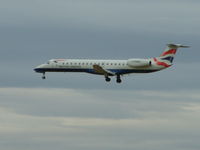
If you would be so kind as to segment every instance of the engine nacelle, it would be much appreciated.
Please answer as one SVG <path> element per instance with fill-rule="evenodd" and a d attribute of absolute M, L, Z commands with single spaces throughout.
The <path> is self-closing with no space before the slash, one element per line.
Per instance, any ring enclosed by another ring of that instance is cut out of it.
<path fill-rule="evenodd" d="M 128 59 L 127 64 L 131 67 L 137 67 L 135 68 L 143 67 L 147 67 L 151 66 L 151 60 L 143 59 Z"/>

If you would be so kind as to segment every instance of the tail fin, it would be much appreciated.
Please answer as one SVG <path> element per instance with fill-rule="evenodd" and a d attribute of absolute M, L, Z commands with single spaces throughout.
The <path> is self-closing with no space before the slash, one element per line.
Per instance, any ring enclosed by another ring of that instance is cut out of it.
<path fill-rule="evenodd" d="M 161 66 L 168 67 L 172 65 L 173 60 L 178 48 L 189 48 L 189 46 L 185 46 L 180 44 L 167 44 L 167 48 L 165 50 L 160 56 L 161 57 L 154 58 L 154 60 L 156 63 L 156 64 Z"/>
<path fill-rule="evenodd" d="M 175 55 L 178 48 L 187 48 L 190 46 L 184 46 L 180 44 L 167 44 L 167 46 L 168 46 L 165 50 L 161 55 L 162 56 L 160 57 L 165 56 L 167 55 L 168 57 L 168 55 L 173 56 Z"/>

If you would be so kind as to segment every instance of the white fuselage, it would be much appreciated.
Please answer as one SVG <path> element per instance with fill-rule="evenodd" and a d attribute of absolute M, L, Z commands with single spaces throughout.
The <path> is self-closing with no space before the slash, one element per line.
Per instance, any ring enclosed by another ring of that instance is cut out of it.
<path fill-rule="evenodd" d="M 45 73 L 48 72 L 83 72 L 95 74 L 104 75 L 107 82 L 111 80 L 109 76 L 116 76 L 117 80 L 116 79 L 117 83 L 121 83 L 121 79 L 120 76 L 125 74 L 136 73 L 148 73 L 158 71 L 167 68 L 171 66 L 175 55 L 178 48 L 188 48 L 188 46 L 186 46 L 179 44 L 167 44 L 167 47 L 163 53 L 158 57 L 146 59 L 134 58 L 126 60 L 101 60 L 79 59 L 53 59 L 48 61 L 47 63 L 37 66 L 34 70 L 39 73 L 43 73 L 43 77 L 41 78 L 45 79 Z"/>
<path fill-rule="evenodd" d="M 46 64 L 43 64 L 35 68 L 35 71 L 38 72 L 42 73 L 45 72 L 84 72 L 96 74 L 102 74 L 94 70 L 94 65 L 98 65 L 102 67 L 104 69 L 113 73 L 114 74 L 118 74 L 123 75 L 121 74 L 136 73 L 145 73 L 154 72 L 163 69 L 163 67 L 155 65 L 153 59 L 138 59 L 118 60 L 98 60 L 80 59 L 51 59 L 53 60 L 49 60 Z"/>

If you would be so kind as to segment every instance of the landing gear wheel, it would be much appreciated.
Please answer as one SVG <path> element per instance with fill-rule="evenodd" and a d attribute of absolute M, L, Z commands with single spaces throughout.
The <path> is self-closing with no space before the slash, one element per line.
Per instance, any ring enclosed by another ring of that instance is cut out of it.
<path fill-rule="evenodd" d="M 122 81 L 119 74 L 118 76 L 117 74 L 117 80 L 116 81 L 117 83 L 121 83 Z"/>
<path fill-rule="evenodd" d="M 46 79 L 45 73 L 43 73 L 42 79 Z"/>
<path fill-rule="evenodd" d="M 121 79 L 117 79 L 116 81 L 117 83 L 121 83 L 123 81 Z"/>
<path fill-rule="evenodd" d="M 104 79 L 108 82 L 112 81 L 111 80 L 111 78 L 107 77 Z"/>

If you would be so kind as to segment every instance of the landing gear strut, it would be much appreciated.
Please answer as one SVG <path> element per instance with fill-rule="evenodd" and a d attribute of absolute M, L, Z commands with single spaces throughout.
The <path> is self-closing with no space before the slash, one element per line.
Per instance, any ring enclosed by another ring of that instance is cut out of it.
<path fill-rule="evenodd" d="M 120 75 L 117 75 L 116 83 L 117 81 L 117 83 L 121 83 L 122 81 Z"/>
<path fill-rule="evenodd" d="M 42 79 L 46 79 L 45 72 L 44 72 L 42 76 Z"/>

